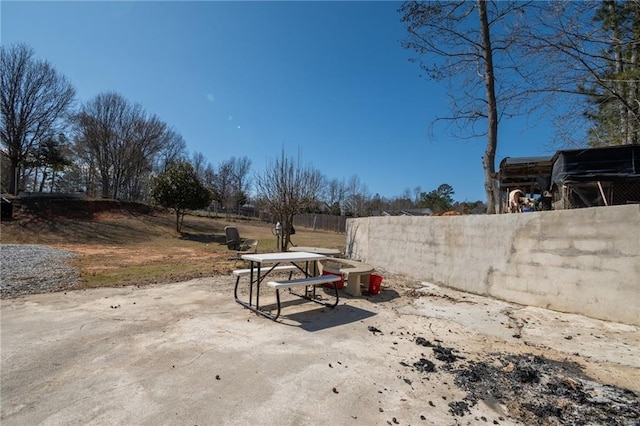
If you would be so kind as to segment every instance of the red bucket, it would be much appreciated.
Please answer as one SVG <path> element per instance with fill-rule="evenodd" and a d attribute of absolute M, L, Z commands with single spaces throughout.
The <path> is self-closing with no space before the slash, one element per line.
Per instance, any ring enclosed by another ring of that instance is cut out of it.
<path fill-rule="evenodd" d="M 369 295 L 375 295 L 379 294 L 381 287 L 381 285 L 383 278 L 382 276 L 375 274 L 371 274 L 370 277 L 368 291 Z"/>
<path fill-rule="evenodd" d="M 334 286 L 337 286 L 337 289 L 342 289 L 344 286 L 344 279 L 341 274 L 336 274 L 324 271 L 322 275 L 332 275 L 339 276 L 340 280 L 335 282 L 329 283 L 324 283 L 323 286 L 329 288 L 334 289 Z"/>

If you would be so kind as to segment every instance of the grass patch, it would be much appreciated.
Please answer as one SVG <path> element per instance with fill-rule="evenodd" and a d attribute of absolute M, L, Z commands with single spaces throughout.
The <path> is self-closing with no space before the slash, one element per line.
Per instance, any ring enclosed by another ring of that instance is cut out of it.
<path fill-rule="evenodd" d="M 237 226 L 242 237 L 259 239 L 258 252 L 270 252 L 277 251 L 276 237 L 272 233 L 273 224 L 227 218 L 186 215 L 181 233 L 175 232 L 175 216 L 170 213 L 154 211 L 146 214 L 121 208 L 116 210 L 94 212 L 86 217 L 79 215 L 71 217 L 60 214 L 40 215 L 14 210 L 14 219 L 0 222 L 0 241 L 5 244 L 43 244 L 75 252 L 79 256 L 70 262 L 80 270 L 80 282 L 75 288 L 86 288 L 171 283 L 202 277 L 231 274 L 232 269 L 243 267 L 242 262 L 235 262 L 235 252 L 229 251 L 225 244 L 224 226 Z M 342 233 L 315 231 L 297 227 L 293 240 L 296 245 L 335 248 L 344 251 L 346 236 Z"/>

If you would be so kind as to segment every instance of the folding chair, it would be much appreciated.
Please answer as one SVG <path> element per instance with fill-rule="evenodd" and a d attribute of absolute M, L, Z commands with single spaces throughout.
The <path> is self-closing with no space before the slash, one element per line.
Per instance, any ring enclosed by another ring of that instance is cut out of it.
<path fill-rule="evenodd" d="M 226 240 L 226 244 L 228 249 L 236 252 L 236 256 L 235 260 L 240 259 L 241 254 L 250 251 L 253 247 L 253 253 L 257 253 L 258 240 L 252 239 L 245 239 L 240 237 L 239 232 L 237 228 L 232 226 L 225 227 Z"/>

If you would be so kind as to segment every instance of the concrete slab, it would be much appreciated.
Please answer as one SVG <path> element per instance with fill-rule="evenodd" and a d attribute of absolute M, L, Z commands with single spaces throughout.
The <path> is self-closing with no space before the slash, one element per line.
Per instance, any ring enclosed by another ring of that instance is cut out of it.
<path fill-rule="evenodd" d="M 381 294 L 367 298 L 344 297 L 335 310 L 290 298 L 283 309 L 282 321 L 274 322 L 255 315 L 233 301 L 233 276 L 205 278 L 182 283 L 144 287 L 111 288 L 36 295 L 1 301 L 0 423 L 4 426 L 34 424 L 130 425 L 182 424 L 186 425 L 235 424 L 313 425 L 328 424 L 460 424 L 484 418 L 490 424 L 522 424 L 508 418 L 508 410 L 481 402 L 471 408 L 465 417 L 454 416 L 448 403 L 462 400 L 466 393 L 454 385 L 451 373 L 439 368 L 425 380 L 424 374 L 406 367 L 424 356 L 425 348 L 415 344 L 418 336 L 456 348 L 468 359 L 479 359 L 496 350 L 518 353 L 540 353 L 556 358 L 576 360 L 597 378 L 638 391 L 640 387 L 639 328 L 514 305 L 431 286 L 387 276 Z M 269 303 L 270 292 L 264 292 L 263 303 Z"/>

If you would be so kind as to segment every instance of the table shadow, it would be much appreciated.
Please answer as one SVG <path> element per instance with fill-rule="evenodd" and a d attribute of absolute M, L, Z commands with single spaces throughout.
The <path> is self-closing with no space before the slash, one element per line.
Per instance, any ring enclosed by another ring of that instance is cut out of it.
<path fill-rule="evenodd" d="M 362 290 L 362 295 L 358 296 L 349 295 L 345 290 L 341 290 L 340 295 L 340 299 L 346 299 L 344 300 L 353 299 L 365 299 L 372 303 L 382 303 L 389 302 L 402 296 L 396 290 L 389 288 L 382 288 L 378 294 L 374 295 L 369 294 L 366 290 Z"/>
<path fill-rule="evenodd" d="M 285 312 L 282 313 L 278 321 L 285 325 L 294 326 L 298 327 L 306 331 L 313 332 L 322 330 L 355 322 L 377 315 L 375 312 L 347 305 L 340 304 L 335 308 L 323 307 L 319 307 L 289 314 Z"/>

